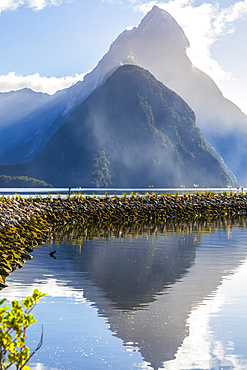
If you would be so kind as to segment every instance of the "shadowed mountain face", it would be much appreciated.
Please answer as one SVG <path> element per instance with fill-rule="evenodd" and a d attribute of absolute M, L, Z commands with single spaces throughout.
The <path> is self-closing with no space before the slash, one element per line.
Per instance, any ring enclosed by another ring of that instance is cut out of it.
<path fill-rule="evenodd" d="M 207 186 L 226 186 L 231 180 L 216 158 L 211 154 L 199 130 L 196 126 L 194 114 L 188 105 L 175 93 L 156 80 L 149 72 L 136 66 L 127 65 L 119 68 L 102 86 L 98 88 L 80 105 L 72 112 L 64 124 L 54 135 L 44 150 L 29 164 L 12 169 L 14 173 L 18 171 L 33 177 L 42 178 L 56 186 L 87 186 L 94 185 L 105 186 L 112 183 L 116 186 L 143 187 L 152 185 L 161 187 L 187 185 L 191 186 L 195 183 Z"/>
<path fill-rule="evenodd" d="M 135 242 L 135 248 L 132 249 L 130 240 L 122 241 L 123 245 L 114 243 L 114 240 L 109 239 L 105 248 L 102 244 L 101 249 L 86 244 L 82 245 L 81 255 L 77 257 L 74 267 L 75 271 L 87 271 L 87 277 L 92 281 L 94 285 L 103 290 L 107 298 L 114 304 L 114 309 L 131 310 L 147 307 L 150 302 L 155 302 L 157 293 L 167 289 L 186 273 L 193 264 L 195 257 L 196 242 L 193 235 L 182 236 L 171 235 L 167 241 L 162 239 L 162 247 L 159 248 L 159 239 L 153 245 L 143 238 Z M 127 246 L 129 242 L 129 249 Z"/>

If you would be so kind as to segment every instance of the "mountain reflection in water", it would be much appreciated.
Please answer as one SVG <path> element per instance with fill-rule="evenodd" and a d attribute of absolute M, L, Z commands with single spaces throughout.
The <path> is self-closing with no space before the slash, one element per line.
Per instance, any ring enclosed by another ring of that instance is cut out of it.
<path fill-rule="evenodd" d="M 48 256 L 51 248 L 42 247 L 33 253 L 34 257 L 23 269 L 12 274 L 7 281 L 10 286 L 0 293 L 10 299 L 19 291 L 25 296 L 28 289 L 38 286 L 40 290 L 46 291 L 42 286 L 49 279 L 56 279 L 57 285 L 66 286 L 67 292 L 83 292 L 83 297 L 97 308 L 98 316 L 106 318 L 114 336 L 121 339 L 126 347 L 130 346 L 139 350 L 145 362 L 155 369 L 161 368 L 175 358 L 177 352 L 189 334 L 188 319 L 192 311 L 197 307 L 219 287 L 223 278 L 230 274 L 246 257 L 246 240 L 241 240 L 245 230 L 246 218 L 240 218 L 236 220 L 218 220 L 214 222 L 197 221 L 178 224 L 128 225 L 113 226 L 107 229 L 98 227 L 85 229 L 65 227 L 55 232 L 51 246 L 52 250 L 56 250 L 56 261 Z M 129 368 L 123 364 L 117 368 Z M 77 368 L 70 365 L 67 369 Z M 55 293 L 47 291 L 49 295 Z"/>

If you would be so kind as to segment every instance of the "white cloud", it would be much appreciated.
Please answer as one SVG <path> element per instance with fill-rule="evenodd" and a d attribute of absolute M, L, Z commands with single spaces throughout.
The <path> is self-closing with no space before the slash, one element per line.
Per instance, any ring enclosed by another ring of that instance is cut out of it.
<path fill-rule="evenodd" d="M 27 6 L 35 10 L 40 10 L 50 5 L 57 6 L 61 5 L 64 1 L 62 0 L 27 0 Z"/>
<path fill-rule="evenodd" d="M 42 92 L 50 94 L 54 94 L 57 91 L 68 87 L 83 79 L 85 74 L 77 74 L 74 76 L 67 76 L 59 78 L 55 77 L 42 77 L 37 73 L 32 75 L 24 76 L 20 75 L 16 75 L 15 72 L 11 72 L 6 75 L 0 75 L 0 92 L 5 92 L 13 90 L 18 90 L 27 87 L 33 90 L 38 92 Z"/>
<path fill-rule="evenodd" d="M 190 47 L 187 52 L 191 60 L 194 65 L 208 74 L 217 81 L 225 79 L 232 79 L 233 77 L 230 73 L 225 71 L 223 67 L 215 60 L 211 57 L 211 48 L 213 44 L 221 38 L 230 33 L 234 32 L 234 25 L 237 20 L 247 16 L 247 0 L 238 2 L 226 8 L 221 8 L 218 3 L 211 4 L 205 3 L 199 6 L 195 6 L 195 0 L 171 0 L 167 2 L 151 1 L 138 5 L 133 5 L 135 10 L 140 11 L 146 14 L 154 5 L 158 5 L 159 7 L 164 9 L 174 17 L 178 23 L 183 29 L 190 43 Z"/>
<path fill-rule="evenodd" d="M 1 0 L 0 5 L 0 12 L 4 11 L 5 10 L 14 10 L 18 8 L 19 6 L 23 4 L 23 0 Z"/>
<path fill-rule="evenodd" d="M 19 7 L 22 6 L 26 6 L 34 10 L 40 10 L 48 6 L 58 6 L 62 4 L 63 3 L 67 3 L 72 1 L 70 0 L 0 0 L 0 14 L 2 11 L 9 10 L 15 10 Z"/>

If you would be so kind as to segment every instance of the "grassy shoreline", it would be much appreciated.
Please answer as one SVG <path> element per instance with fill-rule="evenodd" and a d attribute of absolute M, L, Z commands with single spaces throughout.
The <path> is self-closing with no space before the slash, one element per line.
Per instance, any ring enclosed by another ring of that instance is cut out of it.
<path fill-rule="evenodd" d="M 46 197 L 48 198 L 23 199 L 19 197 L 15 199 L 1 198 L 0 203 L 0 289 L 6 286 L 5 279 L 10 273 L 24 264 L 26 260 L 33 258 L 30 254 L 35 246 L 42 245 L 50 238 L 55 228 L 64 225 L 83 228 L 88 227 L 106 227 L 111 224 L 116 224 L 126 223 L 131 224 L 159 222 L 159 223 L 172 222 L 178 222 L 191 219 L 207 219 L 221 217 L 231 217 L 247 214 L 247 195 L 241 194 L 234 194 L 230 195 L 222 194 L 217 195 L 209 192 L 203 193 L 198 192 L 192 195 L 186 194 L 179 196 L 148 194 L 141 196 L 137 194 L 125 195 L 121 197 L 108 197 L 100 198 L 77 195 L 66 199 Z"/>

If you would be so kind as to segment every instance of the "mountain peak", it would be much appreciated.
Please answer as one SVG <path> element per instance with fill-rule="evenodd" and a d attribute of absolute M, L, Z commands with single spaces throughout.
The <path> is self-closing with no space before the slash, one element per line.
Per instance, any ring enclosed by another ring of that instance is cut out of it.
<path fill-rule="evenodd" d="M 154 7 L 145 15 L 147 16 L 142 19 L 149 18 L 154 18 L 155 16 L 156 20 L 159 18 L 161 19 L 159 20 L 169 20 L 174 21 L 174 18 L 167 12 L 163 9 L 160 8 L 156 5 L 152 6 Z"/>
<path fill-rule="evenodd" d="M 158 33 L 160 37 L 162 33 L 166 38 L 176 39 L 177 42 L 186 49 L 189 45 L 189 42 L 182 29 L 171 15 L 164 10 L 155 5 L 146 15 L 142 20 L 138 27 L 137 26 L 138 31 L 143 34 Z"/>

